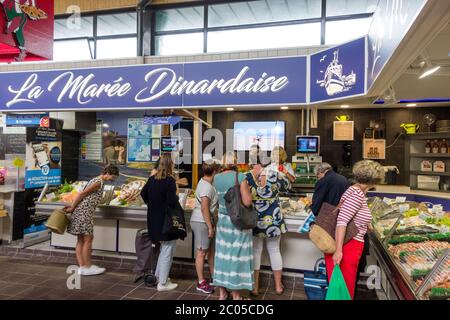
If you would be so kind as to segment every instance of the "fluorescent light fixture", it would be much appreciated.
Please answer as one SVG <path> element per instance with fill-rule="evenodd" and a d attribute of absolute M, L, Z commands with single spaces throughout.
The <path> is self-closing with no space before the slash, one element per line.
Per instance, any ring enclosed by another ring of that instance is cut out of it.
<path fill-rule="evenodd" d="M 414 103 L 410 103 L 410 104 L 405 105 L 408 107 L 415 107 L 418 105 Z"/>
<path fill-rule="evenodd" d="M 234 108 L 230 107 L 226 108 L 227 111 L 234 111 Z"/>
<path fill-rule="evenodd" d="M 351 106 L 347 105 L 341 105 L 341 108 L 346 109 L 347 109 Z"/>
<path fill-rule="evenodd" d="M 419 78 L 420 79 L 426 78 L 427 77 L 433 74 L 438 71 L 441 67 L 442 66 L 433 66 L 435 67 L 431 66 L 433 67 L 428 68 L 423 72 Z"/>
<path fill-rule="evenodd" d="M 110 127 L 108 123 L 103 123 L 102 126 L 104 128 L 109 128 Z"/>
<path fill-rule="evenodd" d="M 288 106 L 285 106 L 281 107 L 281 110 L 289 110 L 289 107 Z"/>

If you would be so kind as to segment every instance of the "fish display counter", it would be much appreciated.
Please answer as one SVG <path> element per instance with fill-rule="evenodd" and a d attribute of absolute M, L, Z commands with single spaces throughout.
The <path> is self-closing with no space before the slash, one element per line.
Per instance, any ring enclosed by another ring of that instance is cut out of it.
<path fill-rule="evenodd" d="M 103 197 L 101 203 L 97 208 L 94 215 L 94 234 L 93 249 L 98 250 L 122 253 L 135 253 L 135 238 L 138 230 L 147 228 L 147 207 L 140 196 L 140 192 L 146 182 L 142 180 L 136 180 L 119 187 L 106 185 L 104 189 Z M 55 209 L 60 209 L 70 204 L 75 198 L 77 194 L 83 190 L 86 182 L 81 181 L 70 184 L 66 183 L 55 191 L 51 192 L 44 191 L 36 205 L 36 214 L 41 215 L 50 216 Z M 175 257 L 182 258 L 191 259 L 193 255 L 192 250 L 192 232 L 190 232 L 189 219 L 192 209 L 187 206 L 188 202 L 187 200 L 192 191 L 189 189 L 179 189 L 179 193 L 180 203 L 185 211 L 187 220 L 188 236 L 184 241 L 178 241 L 176 250 Z M 59 248 L 75 248 L 76 244 L 76 237 L 67 233 L 60 235 L 53 233 L 51 235 L 51 246 Z"/>
<path fill-rule="evenodd" d="M 140 190 L 143 186 L 142 181 L 134 181 L 120 187 L 105 186 L 102 202 L 95 211 L 95 220 L 93 249 L 98 250 L 121 253 L 135 253 L 135 242 L 136 232 L 141 229 L 147 228 L 147 208 L 140 196 Z M 298 231 L 303 225 L 310 212 L 309 207 L 311 199 L 306 197 L 298 197 L 293 195 L 280 198 L 280 204 L 287 228 L 287 233 L 282 236 L 281 243 L 281 249 L 285 271 L 300 271 L 313 269 L 317 260 L 322 257 L 322 253 L 312 244 L 307 234 Z M 46 192 L 36 204 L 36 214 L 49 216 L 55 209 L 59 209 L 71 203 L 74 199 L 77 193 L 83 189 L 86 182 L 76 182 L 72 184 L 65 184 L 55 191 L 51 192 Z M 195 250 L 193 242 L 193 236 L 190 226 L 190 217 L 195 205 L 195 197 L 192 189 L 179 189 L 180 203 L 184 209 L 187 226 L 187 237 L 184 241 L 178 240 L 174 258 L 192 260 L 195 256 Z M 51 238 L 51 246 L 59 248 L 75 248 L 76 242 L 76 237 L 67 233 L 60 235 L 52 233 Z M 271 262 L 264 251 L 262 259 L 262 265 L 268 268 Z"/>
<path fill-rule="evenodd" d="M 368 201 L 373 218 L 373 231 L 369 234 L 371 245 L 372 256 L 380 268 L 381 273 L 379 278 L 381 287 L 389 300 L 396 299 L 415 300 L 450 299 L 450 212 L 446 212 L 441 205 L 436 203 L 409 201 L 399 197 L 394 198 L 382 197 L 371 197 Z"/>

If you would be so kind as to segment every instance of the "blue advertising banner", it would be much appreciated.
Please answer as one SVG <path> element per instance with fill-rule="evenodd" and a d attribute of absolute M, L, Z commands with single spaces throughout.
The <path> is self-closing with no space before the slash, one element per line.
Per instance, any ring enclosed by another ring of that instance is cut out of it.
<path fill-rule="evenodd" d="M 377 11 L 375 12 L 371 28 L 369 32 L 368 73 L 368 88 L 372 87 L 373 84 L 411 27 L 413 23 L 426 4 L 427 0 L 380 0 Z"/>
<path fill-rule="evenodd" d="M 25 186 L 26 189 L 42 188 L 47 184 L 51 186 L 61 184 L 61 169 L 62 147 L 62 129 L 63 121 L 52 120 L 49 127 L 27 127 L 27 134 L 26 157 Z"/>
<path fill-rule="evenodd" d="M 310 94 L 310 103 L 334 100 L 365 94 L 366 90 L 365 86 L 366 46 L 366 37 L 314 54 L 311 57 Z"/>
<path fill-rule="evenodd" d="M 48 122 L 46 120 L 50 114 L 46 113 L 44 114 L 10 114 L 6 115 L 6 126 L 39 126 L 42 124 L 47 124 Z"/>
<path fill-rule="evenodd" d="M 175 116 L 173 115 L 167 116 L 161 115 L 163 116 L 144 116 L 144 124 L 149 125 L 175 125 L 179 123 L 182 119 L 182 117 L 180 116 Z"/>
<path fill-rule="evenodd" d="M 68 70 L 9 73 L 0 73 L 0 83 L 7 84 L 0 87 L 0 111 L 13 111 L 92 110 L 101 110 L 180 107 L 273 104 L 297 104 L 306 102 L 306 57 L 289 57 L 282 58 L 196 63 L 148 65 Z"/>

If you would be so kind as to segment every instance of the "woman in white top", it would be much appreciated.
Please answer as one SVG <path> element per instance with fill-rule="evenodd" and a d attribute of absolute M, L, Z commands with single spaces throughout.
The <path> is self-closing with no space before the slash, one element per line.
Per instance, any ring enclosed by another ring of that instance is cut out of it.
<path fill-rule="evenodd" d="M 293 169 L 290 163 L 287 162 L 288 156 L 284 148 L 280 146 L 276 146 L 273 150 L 271 154 L 271 160 L 272 162 L 267 169 L 271 171 L 280 172 L 284 173 L 287 177 L 290 182 L 290 183 L 294 183 L 296 179 L 294 170 Z"/>
<path fill-rule="evenodd" d="M 195 246 L 197 250 L 195 265 L 198 277 L 197 291 L 210 294 L 214 291 L 209 282 L 205 279 L 203 270 L 206 256 L 208 259 L 208 263 L 211 275 L 214 273 L 214 257 L 215 253 L 214 246 L 214 242 L 215 226 L 214 215 L 218 207 L 218 194 L 213 184 L 213 180 L 216 173 L 218 173 L 220 166 L 216 161 L 212 160 L 203 164 L 203 176 L 197 186 L 195 194 L 196 199 L 195 203 L 195 207 L 190 220 L 195 242 Z"/>

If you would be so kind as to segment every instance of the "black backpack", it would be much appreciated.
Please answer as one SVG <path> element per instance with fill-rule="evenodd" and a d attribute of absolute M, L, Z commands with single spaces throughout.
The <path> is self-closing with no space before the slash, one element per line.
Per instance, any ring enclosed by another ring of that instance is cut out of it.
<path fill-rule="evenodd" d="M 256 227 L 258 218 L 258 215 L 252 204 L 252 207 L 247 207 L 242 204 L 240 191 L 240 187 L 238 179 L 238 174 L 236 171 L 235 181 L 235 185 L 228 190 L 224 197 L 226 207 L 231 220 L 237 229 L 242 230 L 252 229 Z"/>

